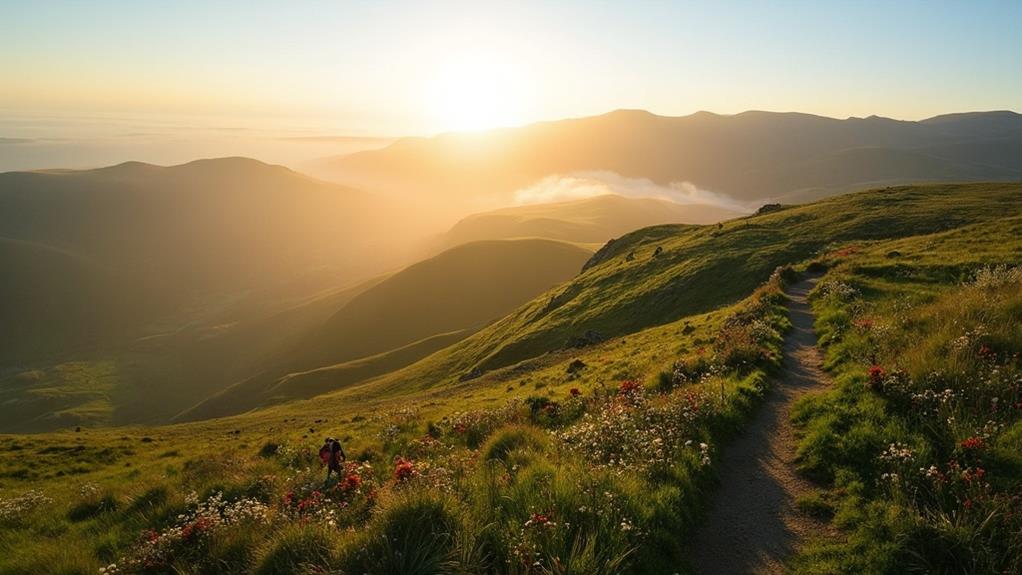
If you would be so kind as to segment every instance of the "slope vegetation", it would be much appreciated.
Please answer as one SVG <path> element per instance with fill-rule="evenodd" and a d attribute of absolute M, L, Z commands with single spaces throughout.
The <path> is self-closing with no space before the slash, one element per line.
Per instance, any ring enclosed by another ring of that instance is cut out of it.
<path fill-rule="evenodd" d="M 377 385 L 414 388 L 452 382 L 469 373 L 502 367 L 555 350 L 580 345 L 671 321 L 736 301 L 765 279 L 776 267 L 812 256 L 836 242 L 873 240 L 931 233 L 974 223 L 992 221 L 1022 211 L 1022 184 L 963 184 L 900 187 L 872 190 L 731 221 L 718 226 L 659 226 L 640 230 L 607 244 L 592 259 L 587 270 L 570 282 L 547 293 L 463 341 L 407 369 L 381 379 Z"/>
<path fill-rule="evenodd" d="M 352 299 L 290 352 L 281 356 L 280 363 L 221 392 L 180 416 L 184 419 L 216 417 L 290 399 L 301 398 L 336 389 L 401 368 L 459 340 L 548 289 L 573 277 L 593 252 L 574 245 L 547 239 L 476 241 L 449 250 L 397 272 Z"/>
<path fill-rule="evenodd" d="M 791 567 L 805 573 L 904 572 L 1016 572 L 1018 567 L 1019 409 L 1018 384 L 1022 185 L 978 184 L 877 190 L 710 227 L 664 226 L 643 230 L 611 244 L 571 285 L 578 288 L 562 305 L 620 327 L 620 336 L 579 348 L 560 348 L 459 381 L 471 351 L 520 334 L 502 324 L 515 321 L 524 334 L 557 333 L 557 324 L 525 312 L 545 308 L 566 286 L 555 288 L 492 326 L 397 373 L 309 400 L 295 401 L 231 417 L 165 427 L 98 429 L 0 438 L 1 572 L 89 573 L 114 562 L 122 572 L 286 573 L 307 570 L 350 572 L 529 572 L 564 569 L 596 574 L 688 571 L 685 548 L 719 467 L 721 443 L 749 419 L 781 363 L 790 279 L 805 267 L 832 269 L 811 297 L 837 386 L 797 410 L 795 422 L 804 429 L 799 460 L 805 471 L 832 488 L 800 503 L 841 534 L 804 551 Z M 350 457 L 341 477 L 324 482 L 315 452 L 324 436 L 340 437 Z M 662 297 L 655 287 L 685 276 L 687 297 L 710 312 L 692 315 L 685 298 Z M 776 262 L 787 265 L 761 282 L 754 276 Z"/>

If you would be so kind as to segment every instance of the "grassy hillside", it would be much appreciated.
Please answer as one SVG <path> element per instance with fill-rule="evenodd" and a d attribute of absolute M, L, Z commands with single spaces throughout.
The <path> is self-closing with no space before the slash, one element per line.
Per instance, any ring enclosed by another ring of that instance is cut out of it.
<path fill-rule="evenodd" d="M 815 198 L 868 185 L 929 181 L 1019 180 L 1022 168 L 1016 152 L 1022 140 L 1022 116 L 1011 112 L 957 114 L 912 123 L 876 117 L 839 120 L 805 114 L 752 111 L 730 116 L 701 112 L 685 117 L 666 117 L 635 110 L 622 110 L 599 116 L 542 123 L 482 133 L 447 134 L 427 139 L 402 139 L 386 148 L 339 157 L 309 168 L 313 173 L 347 183 L 380 189 L 413 190 L 435 197 L 478 202 L 481 192 L 506 204 L 513 192 L 551 175 L 606 170 L 631 178 L 645 178 L 664 185 L 674 182 L 690 182 L 701 188 L 748 201 L 782 197 L 791 194 Z"/>
<path fill-rule="evenodd" d="M 512 207 L 473 215 L 461 220 L 440 238 L 441 245 L 451 246 L 478 240 L 537 237 L 580 243 L 595 243 L 602 244 L 611 239 L 641 228 L 668 223 L 707 224 L 734 218 L 744 214 L 716 206 L 700 204 L 683 204 L 651 198 L 629 198 L 612 194 L 578 200 Z"/>
<path fill-rule="evenodd" d="M 795 573 L 927 572 L 932 573 L 1013 573 L 1022 569 L 1022 525 L 1017 512 L 1022 483 L 1022 365 L 1019 361 L 1022 345 L 1022 216 L 1010 215 L 997 221 L 924 236 L 850 246 L 827 262 L 831 268 L 814 295 L 817 323 L 837 385 L 825 394 L 803 401 L 793 416 L 803 435 L 799 451 L 800 468 L 824 488 L 803 503 L 840 529 L 840 537 L 821 537 L 795 558 Z"/>
<path fill-rule="evenodd" d="M 121 276 L 114 270 L 81 256 L 33 242 L 0 238 L 0 267 L 5 271 L 0 287 L 0 323 L 5 327 L 0 332 L 0 366 L 42 358 L 57 348 L 72 356 L 85 342 L 109 342 L 112 334 L 122 333 L 139 317 L 153 317 L 145 304 L 151 301 L 131 279 Z"/>
<path fill-rule="evenodd" d="M 592 252 L 568 243 L 537 239 L 479 241 L 458 246 L 395 273 L 350 300 L 268 369 L 210 398 L 180 416 L 185 419 L 222 416 L 282 400 L 308 397 L 365 379 L 398 369 L 457 341 L 546 290 L 575 276 Z"/>
<path fill-rule="evenodd" d="M 900 400 L 901 387 L 866 388 L 871 352 L 888 374 L 905 371 L 916 393 L 930 382 L 915 370 L 935 368 L 958 384 L 987 386 L 987 364 L 1014 378 L 1017 371 L 1017 271 L 982 272 L 987 265 L 1021 265 L 1022 185 L 983 184 L 878 190 L 728 223 L 724 229 L 662 225 L 616 241 L 588 271 L 482 331 L 398 373 L 328 394 L 231 417 L 166 427 L 102 429 L 0 438 L 0 572 L 90 573 L 115 561 L 121 572 L 291 573 L 306 567 L 343 572 L 436 572 L 441 564 L 467 572 L 535 573 L 536 564 L 551 571 L 597 573 L 686 572 L 684 546 L 712 480 L 718 445 L 740 426 L 768 385 L 785 325 L 782 289 L 792 270 L 769 273 L 758 290 L 757 270 L 775 257 L 800 268 L 812 263 L 831 269 L 817 297 L 821 332 L 831 349 L 831 368 L 852 374 L 799 415 L 806 431 L 803 464 L 819 480 L 836 482 L 834 490 L 799 504 L 832 519 L 839 536 L 804 551 L 795 568 L 814 573 L 970 565 L 1014 569 L 1020 559 L 1009 507 L 984 524 L 985 514 L 1017 494 L 1017 411 L 989 412 L 989 392 L 1008 402 L 1012 380 L 998 379 L 957 412 L 965 427 L 946 430 Z M 550 298 L 578 285 L 566 304 L 622 325 L 620 335 L 585 347 L 553 350 L 458 382 L 470 361 L 456 362 L 496 337 L 517 338 L 506 325 L 548 306 Z M 882 483 L 887 441 L 904 441 L 917 456 L 942 467 L 949 453 L 974 472 L 979 456 L 991 478 L 990 499 L 975 497 L 964 515 Z M 325 435 L 341 437 L 352 460 L 339 481 L 324 484 L 313 453 Z M 686 284 L 688 298 L 658 300 L 654 287 L 680 276 L 701 278 Z M 989 417 L 996 424 L 977 455 L 961 446 Z M 714 310 L 701 314 L 676 310 L 690 300 Z M 960 357 L 945 352 L 965 334 L 970 338 Z M 976 319 L 989 327 L 975 341 Z M 654 245 L 664 245 L 664 254 L 651 258 Z"/>
<path fill-rule="evenodd" d="M 65 424 L 158 423 L 238 380 L 259 372 L 268 358 L 295 344 L 293 339 L 327 318 L 348 300 L 341 292 L 400 261 L 391 244 L 407 240 L 400 209 L 351 189 L 313 179 L 284 168 L 241 158 L 225 158 L 164 167 L 132 162 L 101 169 L 2 173 L 0 181 L 0 261 L 7 274 L 0 290 L 0 385 L 7 400 L 0 407 L 0 430 L 42 430 Z M 59 375 L 68 369 L 103 372 L 104 394 L 80 378 L 69 380 Z M 384 223 L 402 231 L 383 233 Z"/>
<path fill-rule="evenodd" d="M 931 233 L 973 223 L 991 221 L 1022 211 L 1022 184 L 957 184 L 887 188 L 840 196 L 820 202 L 726 222 L 720 230 L 715 226 L 659 226 L 634 232 L 608 244 L 593 257 L 597 264 L 565 285 L 551 291 L 462 342 L 403 371 L 382 378 L 377 385 L 413 388 L 448 383 L 475 370 L 489 370 L 595 339 L 617 336 L 732 303 L 766 279 L 777 266 L 811 257 L 836 242 L 862 241 Z"/>
<path fill-rule="evenodd" d="M 52 361 L 35 361 L 0 371 L 0 432 L 40 432 L 62 427 L 161 423 L 232 382 L 260 372 L 281 352 L 290 349 L 334 311 L 378 280 L 328 291 L 290 304 L 277 311 L 250 311 L 246 320 L 190 326 L 134 340 L 125 346 L 99 351 L 80 351 Z M 110 302 L 105 308 L 98 297 L 88 309 L 107 315 L 97 320 L 109 321 L 126 308 L 123 301 Z M 45 331 L 40 337 L 50 337 L 49 345 L 56 336 Z M 79 284 L 70 287 L 80 294 L 83 286 Z M 29 301 L 37 302 L 38 287 Z"/>

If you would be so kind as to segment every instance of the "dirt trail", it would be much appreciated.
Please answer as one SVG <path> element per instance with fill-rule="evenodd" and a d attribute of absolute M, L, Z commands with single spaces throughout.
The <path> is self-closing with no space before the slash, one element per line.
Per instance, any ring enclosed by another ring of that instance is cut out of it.
<path fill-rule="evenodd" d="M 805 536 L 824 527 L 794 509 L 795 498 L 812 487 L 795 473 L 794 464 L 796 441 L 788 418 L 794 401 L 809 391 L 820 389 L 828 380 L 821 368 L 821 356 L 817 347 L 812 314 L 806 297 L 818 278 L 808 278 L 787 289 L 790 298 L 789 315 L 793 328 L 787 335 L 783 348 L 784 356 L 781 370 L 775 379 L 773 387 L 747 427 L 735 441 L 725 446 L 719 458 L 721 484 L 712 499 L 705 521 L 696 532 L 690 548 L 690 556 L 696 573 L 706 575 L 712 574 L 781 573 L 784 569 L 783 562 Z"/>

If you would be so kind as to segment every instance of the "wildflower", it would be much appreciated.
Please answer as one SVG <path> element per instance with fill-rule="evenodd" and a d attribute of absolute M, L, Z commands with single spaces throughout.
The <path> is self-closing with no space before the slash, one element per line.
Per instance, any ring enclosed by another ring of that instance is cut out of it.
<path fill-rule="evenodd" d="M 886 371 L 881 365 L 874 364 L 869 367 L 868 373 L 870 387 L 879 388 L 886 376 Z"/>
<path fill-rule="evenodd" d="M 530 519 L 525 522 L 525 527 L 556 527 L 556 523 L 552 521 L 550 515 L 535 512 L 531 514 Z"/>
<path fill-rule="evenodd" d="M 413 461 L 398 456 L 395 461 L 395 466 L 393 474 L 394 481 L 402 482 L 407 480 L 418 474 L 418 472 Z"/>
<path fill-rule="evenodd" d="M 354 491 L 360 488 L 362 484 L 362 479 L 360 475 L 356 473 L 349 473 L 337 484 L 337 489 L 344 492 Z"/>
<path fill-rule="evenodd" d="M 870 318 L 859 318 L 854 321 L 853 324 L 856 328 L 862 331 L 868 331 L 874 328 L 875 324 L 874 320 Z"/>
<path fill-rule="evenodd" d="M 569 394 L 573 397 L 578 397 L 581 395 L 581 391 L 577 388 L 574 388 L 574 387 L 570 389 Z"/>
<path fill-rule="evenodd" d="M 962 449 L 969 450 L 980 450 L 984 448 L 984 442 L 982 438 L 977 436 L 967 438 L 960 443 Z"/>
<path fill-rule="evenodd" d="M 985 358 L 993 356 L 993 351 L 987 344 L 982 344 L 979 349 L 977 355 L 981 358 Z"/>
<path fill-rule="evenodd" d="M 641 383 L 637 381 L 633 380 L 627 380 L 620 383 L 619 390 L 619 395 L 630 395 L 638 392 L 641 388 Z"/>

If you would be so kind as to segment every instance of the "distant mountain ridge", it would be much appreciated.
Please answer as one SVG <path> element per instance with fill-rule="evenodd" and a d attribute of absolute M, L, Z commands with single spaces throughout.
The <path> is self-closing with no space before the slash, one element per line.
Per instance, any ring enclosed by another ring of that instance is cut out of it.
<path fill-rule="evenodd" d="M 681 117 L 666 117 L 639 110 L 620 110 L 599 116 L 546 122 L 479 133 L 449 133 L 430 138 L 404 138 L 385 148 L 320 161 L 309 168 L 310 172 L 336 181 L 385 189 L 402 189 L 463 200 L 484 195 L 500 199 L 549 175 L 606 169 L 630 178 L 645 178 L 662 185 L 682 181 L 747 202 L 787 197 L 809 199 L 865 186 L 920 181 L 1022 180 L 1022 115 L 1009 111 L 948 114 L 920 121 L 904 121 L 878 117 L 835 119 L 807 114 L 751 111 L 729 116 L 703 112 Z"/>

